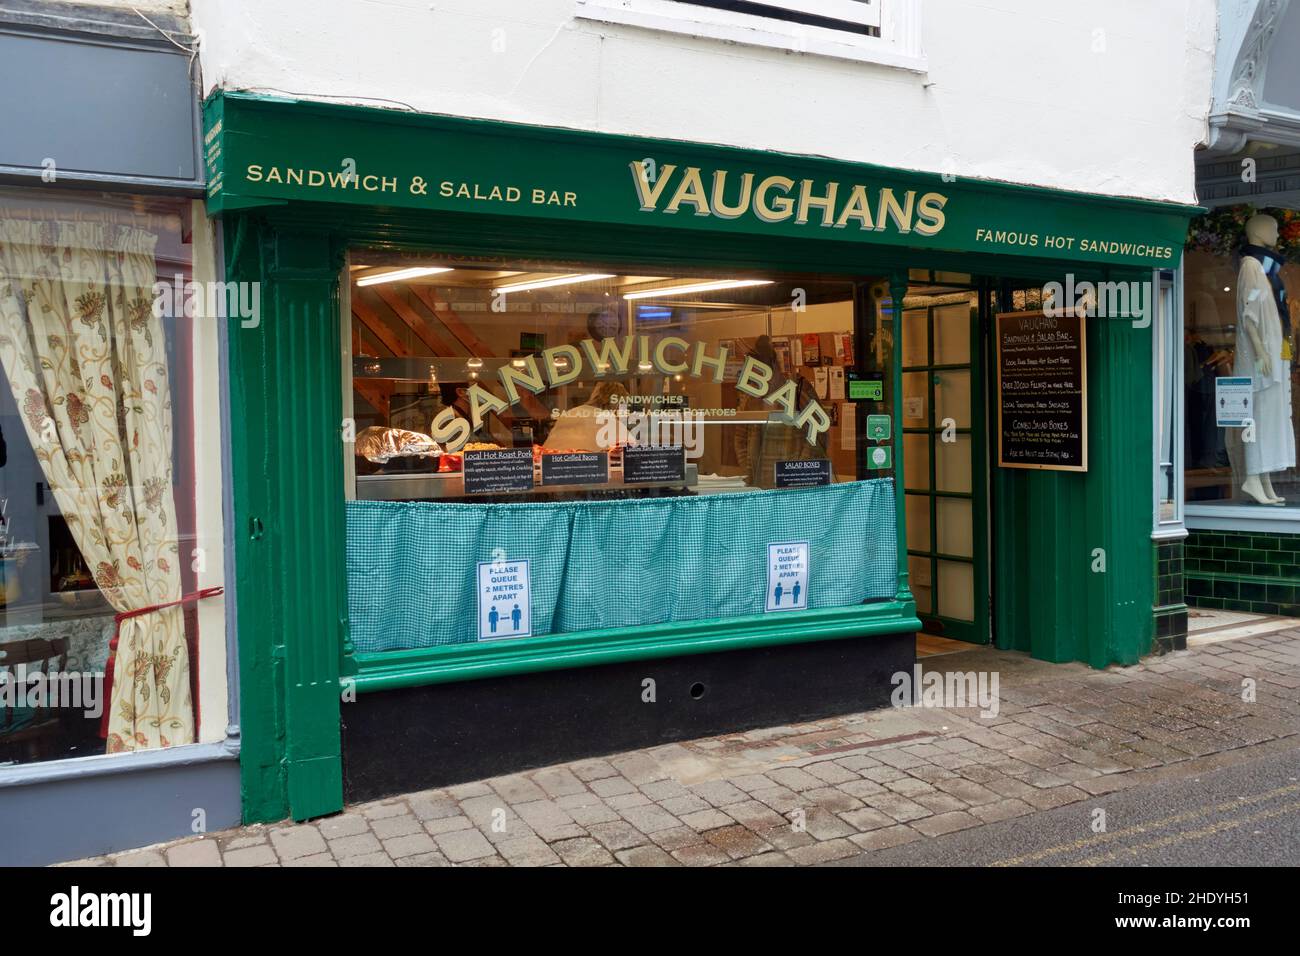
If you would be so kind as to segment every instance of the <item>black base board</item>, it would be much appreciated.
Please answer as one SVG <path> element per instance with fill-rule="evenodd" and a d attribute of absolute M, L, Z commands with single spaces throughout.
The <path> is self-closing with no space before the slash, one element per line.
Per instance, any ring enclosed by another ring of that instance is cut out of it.
<path fill-rule="evenodd" d="M 888 706 L 893 673 L 910 672 L 915 659 L 915 636 L 909 633 L 821 641 L 579 668 L 362 694 L 341 710 L 345 801 L 352 803 L 480 779 L 561 762 L 758 727 L 773 726 Z M 654 701 L 645 700 L 652 685 Z"/>

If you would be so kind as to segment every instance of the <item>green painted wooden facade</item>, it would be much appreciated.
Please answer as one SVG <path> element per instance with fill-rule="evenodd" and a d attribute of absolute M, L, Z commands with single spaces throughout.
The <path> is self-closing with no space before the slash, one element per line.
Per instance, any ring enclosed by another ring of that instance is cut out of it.
<path fill-rule="evenodd" d="M 894 601 L 766 619 L 755 617 L 376 655 L 354 655 L 347 639 L 341 442 L 342 390 L 340 279 L 347 249 L 357 247 L 647 266 L 689 263 L 721 269 L 756 267 L 848 276 L 889 276 L 894 301 L 901 301 L 910 267 L 1039 281 L 1072 271 L 1078 279 L 1147 278 L 1164 255 L 1013 255 L 974 238 L 982 220 L 1006 228 L 1132 239 L 1144 248 L 1180 248 L 1191 207 L 1067 194 L 798 157 L 226 94 L 217 94 L 205 105 L 211 213 L 223 216 L 226 280 L 262 282 L 262 316 L 256 327 L 232 318 L 229 328 L 232 467 L 245 814 L 248 821 L 314 817 L 341 809 L 340 694 L 624 660 L 912 630 L 919 626 L 908 584 L 902 482 L 896 482 L 900 579 Z M 1150 572 L 1151 332 L 1124 322 L 1094 322 L 1089 331 L 1090 472 L 1083 474 L 993 471 L 994 617 L 997 642 L 1051 660 L 1081 660 L 1097 666 L 1134 661 L 1151 646 L 1152 581 Z M 854 234 L 749 220 L 641 214 L 627 162 L 648 155 L 673 163 L 812 179 L 886 183 L 898 190 L 942 190 L 948 195 L 947 224 L 933 241 L 867 230 Z M 361 193 L 242 182 L 249 164 L 338 171 L 350 159 L 357 173 L 436 182 L 473 172 L 486 180 L 592 183 L 596 205 L 507 215 Z M 1104 573 L 1089 570 L 1098 547 L 1107 555 Z M 894 401 L 894 436 L 902 435 L 901 412 Z M 895 442 L 895 474 L 902 475 L 901 441 Z M 894 362 L 894 395 L 901 390 L 900 363 Z"/>

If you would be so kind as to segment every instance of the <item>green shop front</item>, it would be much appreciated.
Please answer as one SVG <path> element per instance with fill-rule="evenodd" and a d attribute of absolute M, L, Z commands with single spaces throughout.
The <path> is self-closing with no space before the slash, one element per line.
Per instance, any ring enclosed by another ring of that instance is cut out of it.
<path fill-rule="evenodd" d="M 1149 315 L 1104 316 L 1072 291 L 1143 284 L 1177 265 L 1191 209 L 731 148 L 221 93 L 205 104 L 208 212 L 221 220 L 226 281 L 258 289 L 259 315 L 227 323 L 245 815 L 249 821 L 327 815 L 349 802 L 650 744 L 887 705 L 896 673 L 911 671 L 918 631 L 1099 666 L 1132 663 L 1153 648 L 1152 351 Z"/>

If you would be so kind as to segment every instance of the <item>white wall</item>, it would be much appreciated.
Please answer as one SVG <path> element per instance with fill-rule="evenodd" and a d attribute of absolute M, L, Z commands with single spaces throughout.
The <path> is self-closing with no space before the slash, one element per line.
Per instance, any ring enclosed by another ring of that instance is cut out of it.
<path fill-rule="evenodd" d="M 1214 49 L 1214 0 L 924 0 L 922 43 L 930 69 L 925 73 L 575 19 L 575 0 L 191 0 L 191 23 L 203 35 L 204 84 L 350 102 L 399 101 L 421 111 L 736 145 L 1110 194 L 1194 201 L 1192 149 L 1205 136 Z"/>

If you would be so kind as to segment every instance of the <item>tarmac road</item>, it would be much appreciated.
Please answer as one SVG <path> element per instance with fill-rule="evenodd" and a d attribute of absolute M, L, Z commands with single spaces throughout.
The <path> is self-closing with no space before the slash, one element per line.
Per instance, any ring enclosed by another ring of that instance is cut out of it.
<path fill-rule="evenodd" d="M 1292 739 L 1251 748 L 1261 753 L 1220 769 L 1169 778 L 1080 803 L 839 860 L 829 866 L 1300 866 L 1300 741 Z M 1097 809 L 1105 810 L 1104 831 L 1094 830 Z"/>

